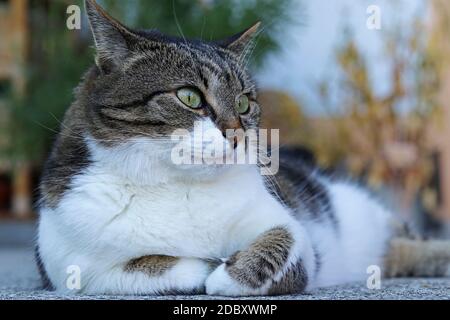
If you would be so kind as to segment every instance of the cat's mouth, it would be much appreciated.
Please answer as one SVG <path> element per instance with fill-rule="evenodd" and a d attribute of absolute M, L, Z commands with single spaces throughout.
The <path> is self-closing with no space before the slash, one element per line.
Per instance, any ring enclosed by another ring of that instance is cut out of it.
<path fill-rule="evenodd" d="M 248 155 L 249 148 L 244 142 L 232 141 L 225 139 L 220 139 L 216 141 L 207 140 L 198 142 L 193 145 L 186 143 L 177 145 L 172 149 L 171 158 L 172 163 L 176 165 L 180 165 L 184 166 L 191 165 L 197 166 L 202 165 L 219 167 L 227 165 L 250 164 L 248 160 L 252 158 Z"/>

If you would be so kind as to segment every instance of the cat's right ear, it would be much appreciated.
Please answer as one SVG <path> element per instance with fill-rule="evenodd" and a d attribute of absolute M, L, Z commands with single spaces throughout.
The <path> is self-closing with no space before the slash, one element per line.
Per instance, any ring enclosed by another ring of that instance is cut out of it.
<path fill-rule="evenodd" d="M 88 18 L 91 28 L 97 53 L 96 60 L 97 65 L 102 71 L 107 73 L 113 69 L 121 67 L 123 63 L 130 54 L 134 43 L 138 41 L 139 36 L 135 34 L 129 29 L 106 13 L 96 2 L 95 0 L 85 0 L 85 6 Z"/>
<path fill-rule="evenodd" d="M 219 41 L 219 45 L 223 47 L 240 56 L 246 53 L 246 51 L 250 51 L 255 44 L 255 38 L 257 35 L 261 25 L 261 21 L 254 24 L 254 25 L 240 33 L 237 34 L 225 40 Z"/>

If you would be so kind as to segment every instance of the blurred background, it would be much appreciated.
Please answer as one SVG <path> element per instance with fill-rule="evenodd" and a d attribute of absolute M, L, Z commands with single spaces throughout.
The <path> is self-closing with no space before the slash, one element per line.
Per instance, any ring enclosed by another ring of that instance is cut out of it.
<path fill-rule="evenodd" d="M 245 0 L 132 0 L 128 1 L 98 0 L 109 12 L 129 25 L 157 29 L 170 34 L 212 40 L 220 39 L 242 30 L 261 19 L 264 26 L 249 64 L 260 86 L 260 102 L 263 108 L 263 128 L 280 128 L 282 146 L 309 154 L 320 165 L 368 186 L 391 207 L 400 218 L 411 223 L 423 237 L 450 237 L 450 22 L 450 2 L 445 0 Z M 72 91 L 93 59 L 92 41 L 81 0 L 0 0 L 0 245 L 31 240 L 36 217 L 35 208 L 39 175 L 65 111 L 73 99 Z M 69 30 L 66 26 L 68 6 L 74 4 L 81 7 L 81 30 Z M 366 25 L 372 14 L 366 10 L 372 4 L 380 9 L 380 29 L 371 29 Z"/>

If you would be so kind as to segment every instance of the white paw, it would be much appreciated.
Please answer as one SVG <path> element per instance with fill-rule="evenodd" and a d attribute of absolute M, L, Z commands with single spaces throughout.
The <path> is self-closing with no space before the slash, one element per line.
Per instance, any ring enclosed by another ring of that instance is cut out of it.
<path fill-rule="evenodd" d="M 208 295 L 229 296 L 244 296 L 261 295 L 265 293 L 264 288 L 258 289 L 254 289 L 244 286 L 240 284 L 229 275 L 225 268 L 225 263 L 223 263 L 212 272 L 207 279 L 205 284 L 206 286 L 206 292 Z"/>
<path fill-rule="evenodd" d="M 171 280 L 172 283 L 176 283 L 175 287 L 180 290 L 193 288 L 202 287 L 210 273 L 210 268 L 208 264 L 201 260 L 192 258 L 182 258 L 170 271 L 167 275 Z"/>

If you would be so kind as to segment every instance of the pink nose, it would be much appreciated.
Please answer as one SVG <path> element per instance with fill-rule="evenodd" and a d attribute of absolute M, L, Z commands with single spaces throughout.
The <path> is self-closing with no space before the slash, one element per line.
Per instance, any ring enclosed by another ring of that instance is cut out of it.
<path fill-rule="evenodd" d="M 241 135 L 236 132 L 237 131 L 242 131 L 242 127 L 240 121 L 236 119 L 231 119 L 233 120 L 224 121 L 220 121 L 216 122 L 216 124 L 219 130 L 221 130 L 223 136 L 229 140 L 231 146 L 233 146 L 233 149 L 236 149 L 239 143 L 242 139 Z M 228 134 L 228 135 L 234 131 L 234 134 L 228 137 L 227 137 L 227 131 L 231 131 Z"/>

